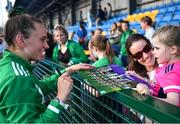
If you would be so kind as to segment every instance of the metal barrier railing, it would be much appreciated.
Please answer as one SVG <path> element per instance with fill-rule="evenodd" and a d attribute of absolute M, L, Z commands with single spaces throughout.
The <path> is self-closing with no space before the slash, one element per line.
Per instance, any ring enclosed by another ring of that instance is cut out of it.
<path fill-rule="evenodd" d="M 79 76 L 77 72 L 76 74 L 71 75 L 74 81 L 74 85 L 71 93 L 67 101 L 69 105 L 68 110 L 63 110 L 60 117 L 60 121 L 64 123 L 122 123 L 126 122 L 131 123 L 143 123 L 147 122 L 154 123 L 180 123 L 180 108 L 173 105 L 169 104 L 150 96 L 139 95 L 136 91 L 129 89 L 122 90 L 110 93 L 102 96 L 96 97 L 96 90 L 83 81 Z M 49 60 L 44 60 L 34 65 L 36 66 L 33 72 L 38 79 L 43 79 L 41 78 L 46 77 L 58 72 L 58 71 L 64 67 L 60 65 Z M 56 91 L 51 94 L 46 94 L 46 99 L 47 101 L 55 96 Z"/>

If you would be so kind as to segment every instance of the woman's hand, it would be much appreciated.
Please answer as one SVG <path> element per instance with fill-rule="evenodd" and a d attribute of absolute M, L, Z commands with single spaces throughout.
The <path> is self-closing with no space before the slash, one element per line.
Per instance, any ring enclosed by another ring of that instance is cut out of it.
<path fill-rule="evenodd" d="M 66 71 L 70 74 L 76 71 L 83 70 L 90 70 L 94 68 L 95 68 L 95 67 L 89 64 L 81 63 L 79 64 L 73 65 L 69 67 L 66 68 Z"/>
<path fill-rule="evenodd" d="M 133 75 L 140 79 L 144 80 L 145 79 L 134 71 L 126 71 L 125 74 L 128 75 Z"/>
<path fill-rule="evenodd" d="M 57 97 L 64 103 L 70 93 L 73 86 L 73 81 L 68 73 L 67 72 L 63 74 L 58 78 L 57 89 L 58 93 L 57 91 Z"/>

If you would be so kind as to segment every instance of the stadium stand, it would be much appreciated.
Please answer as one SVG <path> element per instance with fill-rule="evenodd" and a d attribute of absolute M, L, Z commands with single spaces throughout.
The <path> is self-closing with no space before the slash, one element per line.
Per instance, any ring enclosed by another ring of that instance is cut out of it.
<path fill-rule="evenodd" d="M 121 19 L 124 20 L 126 20 L 130 22 L 130 26 L 132 30 L 138 33 L 143 34 L 144 32 L 141 28 L 139 24 L 141 18 L 145 16 L 150 16 L 153 21 L 155 25 L 155 28 L 157 28 L 167 24 L 179 25 L 180 23 L 180 2 L 179 1 L 175 2 L 171 2 L 169 3 L 156 6 L 147 8 L 145 9 L 137 9 L 133 14 L 129 15 L 126 14 L 128 13 L 119 14 L 113 17 L 109 20 L 103 22 L 101 26 L 98 28 L 102 28 L 102 30 L 106 32 L 107 35 L 109 30 L 113 22 L 116 22 Z M 76 30 L 77 25 L 73 25 L 75 26 L 70 26 L 68 27 L 68 31 L 71 32 L 72 30 Z M 88 29 L 88 33 L 89 32 L 96 29 L 96 28 L 95 24 L 91 29 Z"/>

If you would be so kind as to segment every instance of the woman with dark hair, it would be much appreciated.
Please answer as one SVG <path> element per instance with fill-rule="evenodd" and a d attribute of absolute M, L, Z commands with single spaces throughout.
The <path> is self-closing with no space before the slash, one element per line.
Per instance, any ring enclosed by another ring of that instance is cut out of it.
<path fill-rule="evenodd" d="M 127 53 L 130 60 L 130 62 L 128 66 L 128 70 L 130 70 L 125 73 L 130 74 L 131 74 L 136 76 L 140 78 L 146 80 L 144 81 L 150 80 L 150 82 L 154 82 L 155 68 L 159 66 L 158 65 L 153 54 L 153 49 L 150 42 L 147 38 L 142 35 L 138 34 L 133 34 L 127 39 L 126 46 Z"/>

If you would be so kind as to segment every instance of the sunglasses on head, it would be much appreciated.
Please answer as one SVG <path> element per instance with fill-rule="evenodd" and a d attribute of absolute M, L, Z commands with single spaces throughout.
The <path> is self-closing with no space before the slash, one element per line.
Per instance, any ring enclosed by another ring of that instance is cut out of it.
<path fill-rule="evenodd" d="M 131 56 L 135 59 L 141 59 L 143 55 L 143 52 L 146 53 L 150 52 L 152 49 L 151 45 L 150 44 L 146 44 L 146 46 L 142 49 L 144 50 L 140 51 L 133 55 Z"/>

